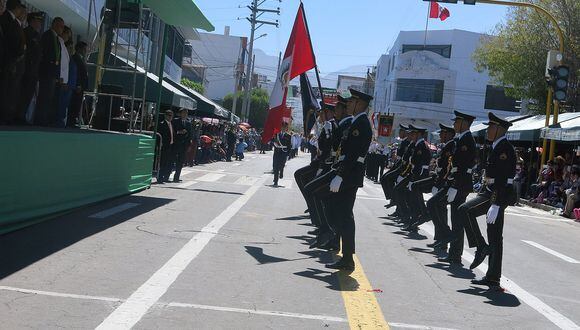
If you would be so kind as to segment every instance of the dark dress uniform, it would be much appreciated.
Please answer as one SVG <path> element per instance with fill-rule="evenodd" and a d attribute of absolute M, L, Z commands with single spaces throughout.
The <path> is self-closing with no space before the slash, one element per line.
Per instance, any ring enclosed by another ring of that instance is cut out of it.
<path fill-rule="evenodd" d="M 23 30 L 17 18 L 13 18 L 11 11 L 7 10 L 0 17 L 0 23 L 3 33 L 3 57 L 0 63 L 0 123 L 13 124 L 20 118 L 18 114 L 19 110 L 21 87 L 21 83 L 25 68 L 25 58 L 26 42 Z"/>
<path fill-rule="evenodd" d="M 514 148 L 504 135 L 493 143 L 492 149 L 487 159 L 484 190 L 473 199 L 461 205 L 459 211 L 466 224 L 466 232 L 470 247 L 477 247 L 475 259 L 470 268 L 476 268 L 489 254 L 490 258 L 489 267 L 485 277 L 479 284 L 500 285 L 503 248 L 503 237 L 504 213 L 507 206 L 514 205 L 516 201 L 513 181 L 516 171 L 516 154 Z M 486 214 L 492 205 L 498 208 L 495 223 L 487 223 L 488 246 L 482 235 L 477 222 L 477 217 Z M 489 124 L 493 124 L 508 128 L 511 123 L 490 113 L 489 118 Z"/>
<path fill-rule="evenodd" d="M 60 76 L 61 47 L 56 33 L 51 29 L 43 33 L 41 39 L 42 56 L 39 68 L 39 93 L 37 101 L 37 106 L 35 116 L 35 125 L 48 126 L 53 125 L 56 115 L 57 110 L 56 89 Z"/>
<path fill-rule="evenodd" d="M 391 200 L 392 204 L 396 205 L 396 210 L 391 216 L 399 217 L 402 222 L 409 222 L 409 212 L 406 201 L 405 194 L 410 178 L 409 174 L 412 166 L 410 162 L 411 157 L 413 153 L 416 144 L 411 141 L 408 145 L 402 158 L 401 171 L 395 180 L 395 184 Z"/>
<path fill-rule="evenodd" d="M 428 214 L 433 222 L 435 231 L 434 240 L 437 242 L 441 237 L 442 232 L 445 230 L 442 225 L 448 226 L 447 195 L 448 183 L 447 176 L 450 169 L 449 165 L 451 156 L 455 149 L 456 140 L 452 139 L 441 148 L 436 161 L 437 167 L 432 177 L 433 179 L 433 186 L 438 190 L 426 203 Z M 453 128 L 440 124 L 441 130 L 445 129 L 451 132 L 454 132 Z"/>
<path fill-rule="evenodd" d="M 423 138 L 416 142 L 410 161 L 412 167 L 409 176 L 409 180 L 412 188 L 414 182 L 417 182 L 429 177 L 429 165 L 432 159 L 432 155 Z M 420 220 L 419 219 L 425 212 L 425 204 L 423 196 L 423 191 L 420 189 L 415 189 L 411 188 L 411 190 L 404 190 L 410 217 L 410 224 L 405 229 L 412 231 L 417 231 L 417 224 Z M 413 126 L 412 128 L 424 133 L 426 129 L 418 128 Z"/>
<path fill-rule="evenodd" d="M 21 97 L 19 105 L 20 119 L 25 121 L 25 115 L 32 99 L 37 90 L 39 66 L 41 61 L 42 51 L 40 43 L 40 34 L 32 26 L 28 26 L 24 30 L 26 40 L 25 69 L 22 80 Z M 27 16 L 30 18 L 42 20 L 42 13 L 31 13 Z"/>
<path fill-rule="evenodd" d="M 448 175 L 449 187 L 448 192 L 452 188 L 457 190 L 455 197 L 450 204 L 452 230 L 440 219 L 439 226 L 443 229 L 441 244 L 444 245 L 450 242 L 449 256 L 439 260 L 442 261 L 456 263 L 461 263 L 461 256 L 463 252 L 464 238 L 464 223 L 458 211 L 459 206 L 464 203 L 467 197 L 473 190 L 472 170 L 475 164 L 476 155 L 477 151 L 475 141 L 470 131 L 468 130 L 459 134 L 455 139 L 456 143 L 454 151 L 451 158 L 451 168 Z M 475 117 L 455 111 L 456 119 L 466 120 L 472 123 Z"/>
<path fill-rule="evenodd" d="M 397 159 L 393 165 L 391 169 L 381 176 L 380 181 L 386 199 L 390 200 L 392 195 L 393 189 L 395 185 L 397 177 L 398 177 L 402 170 L 403 156 L 405 154 L 410 142 L 407 137 L 400 142 L 396 152 Z M 400 125 L 400 129 L 404 130 L 408 130 L 408 126 Z"/>
<path fill-rule="evenodd" d="M 191 143 L 192 138 L 193 134 L 193 129 L 191 124 L 188 120 L 179 118 L 175 118 L 172 122 L 173 129 L 174 133 L 174 143 L 172 148 L 173 158 L 175 162 L 175 171 L 173 179 L 174 182 L 180 182 L 180 177 L 181 171 L 185 162 L 185 156 L 187 149 Z"/>
<path fill-rule="evenodd" d="M 279 178 L 283 178 L 283 172 L 288 155 L 291 148 L 291 136 L 285 132 L 281 132 L 275 135 L 274 141 L 280 143 L 281 147 L 275 147 L 273 157 L 274 185 L 278 185 Z"/>

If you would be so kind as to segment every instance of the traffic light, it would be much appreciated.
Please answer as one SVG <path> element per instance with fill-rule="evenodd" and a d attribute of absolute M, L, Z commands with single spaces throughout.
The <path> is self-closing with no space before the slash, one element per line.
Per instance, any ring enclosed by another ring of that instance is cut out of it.
<path fill-rule="evenodd" d="M 561 65 L 556 67 L 551 70 L 551 74 L 552 78 L 551 83 L 554 90 L 554 99 L 560 102 L 566 101 L 567 95 L 568 83 L 570 72 L 569 66 Z"/>

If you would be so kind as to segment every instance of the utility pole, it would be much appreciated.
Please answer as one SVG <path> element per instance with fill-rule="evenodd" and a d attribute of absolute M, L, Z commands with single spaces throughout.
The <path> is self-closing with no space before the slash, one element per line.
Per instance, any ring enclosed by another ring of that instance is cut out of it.
<path fill-rule="evenodd" d="M 247 6 L 251 11 L 250 17 L 246 19 L 250 22 L 251 26 L 250 40 L 248 52 L 246 74 L 244 97 L 242 108 L 242 114 L 247 121 L 249 113 L 250 88 L 252 68 L 253 48 L 255 32 L 257 30 L 264 25 L 273 25 L 278 27 L 278 19 L 274 22 L 259 20 L 259 17 L 264 13 L 271 13 L 280 14 L 280 8 L 274 9 L 261 9 L 260 6 L 263 5 L 266 0 L 252 0 L 252 5 Z"/>
<path fill-rule="evenodd" d="M 242 54 L 244 53 L 244 49 L 242 47 L 239 55 L 238 60 L 235 66 L 234 67 L 234 76 L 235 82 L 234 93 L 232 109 L 232 114 L 236 115 L 237 101 L 238 97 L 238 93 L 240 89 L 240 75 L 243 71 Z"/>

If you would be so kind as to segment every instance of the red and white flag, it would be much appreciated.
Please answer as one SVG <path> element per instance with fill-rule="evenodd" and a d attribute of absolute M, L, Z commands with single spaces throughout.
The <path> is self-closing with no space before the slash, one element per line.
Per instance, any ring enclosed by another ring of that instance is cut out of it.
<path fill-rule="evenodd" d="M 438 18 L 442 21 L 446 20 L 449 16 L 450 18 L 450 13 L 448 9 L 442 6 L 440 6 L 438 2 L 431 1 L 430 4 L 430 11 L 429 18 Z"/>
<path fill-rule="evenodd" d="M 262 136 L 262 142 L 266 143 L 280 130 L 282 123 L 285 119 L 289 120 L 290 115 L 286 103 L 286 97 L 289 83 L 292 79 L 309 70 L 315 67 L 315 60 L 307 27 L 302 3 L 301 2 L 284 55 L 277 73 L 277 78 L 269 102 L 269 110 Z"/>

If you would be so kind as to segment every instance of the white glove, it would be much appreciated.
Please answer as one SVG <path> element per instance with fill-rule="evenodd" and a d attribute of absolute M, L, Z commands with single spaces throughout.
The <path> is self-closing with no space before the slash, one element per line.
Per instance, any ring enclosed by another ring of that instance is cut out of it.
<path fill-rule="evenodd" d="M 397 184 L 401 182 L 404 178 L 402 176 L 398 176 L 396 180 L 396 182 Z"/>
<path fill-rule="evenodd" d="M 448 191 L 448 197 L 447 199 L 448 203 L 452 203 L 455 199 L 456 198 L 457 190 L 454 188 L 449 188 Z"/>
<path fill-rule="evenodd" d="M 411 182 L 409 182 L 407 186 L 407 188 L 409 191 L 413 191 L 412 190 L 413 183 Z"/>
<path fill-rule="evenodd" d="M 433 187 L 431 191 L 432 195 L 434 195 L 439 191 L 437 187 Z"/>
<path fill-rule="evenodd" d="M 339 191 L 341 184 L 343 180 L 340 176 L 335 176 L 330 183 L 330 191 L 335 193 Z"/>
<path fill-rule="evenodd" d="M 329 121 L 325 122 L 324 126 L 324 130 L 326 134 L 327 137 L 330 137 L 330 134 L 332 129 L 332 125 Z"/>
<path fill-rule="evenodd" d="M 492 204 L 488 210 L 486 220 L 487 224 L 494 224 L 497 218 L 500 208 L 498 205 Z"/>
<path fill-rule="evenodd" d="M 318 169 L 316 173 L 317 178 L 320 174 L 321 174 L 323 170 L 322 169 Z"/>

